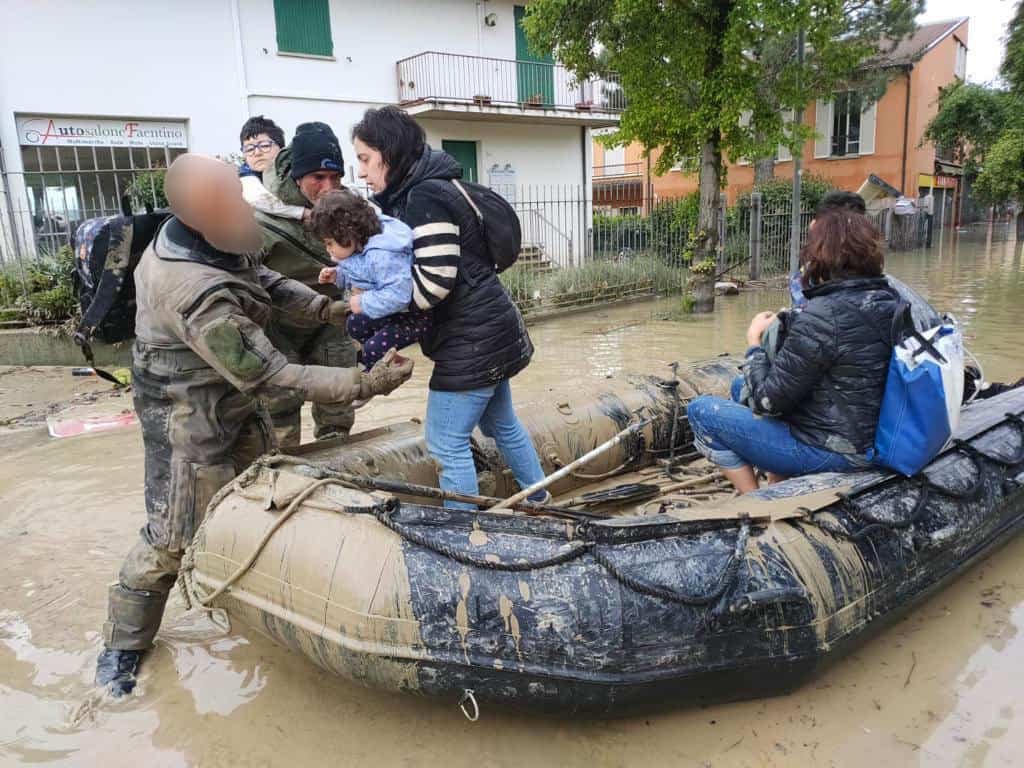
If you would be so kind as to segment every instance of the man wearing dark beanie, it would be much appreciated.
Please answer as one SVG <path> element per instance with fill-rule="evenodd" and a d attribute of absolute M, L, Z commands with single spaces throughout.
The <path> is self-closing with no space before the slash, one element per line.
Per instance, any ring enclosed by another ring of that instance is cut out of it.
<path fill-rule="evenodd" d="M 263 182 L 266 189 L 284 203 L 310 209 L 324 193 L 340 188 L 344 170 L 343 155 L 337 137 L 328 125 L 320 121 L 299 124 L 290 145 L 277 155 L 273 165 L 263 172 Z M 321 268 L 333 265 L 321 240 L 312 235 L 299 220 L 257 210 L 256 216 L 264 231 L 263 262 L 267 267 L 335 299 L 341 298 L 336 286 L 320 284 L 318 279 Z M 355 347 L 342 327 L 314 325 L 276 311 L 266 334 L 291 363 L 349 368 L 356 363 Z M 269 409 L 281 448 L 295 447 L 300 443 L 302 397 L 293 393 L 282 393 L 270 399 Z M 347 435 L 355 421 L 352 406 L 314 403 L 313 414 L 316 439 Z"/>
<path fill-rule="evenodd" d="M 342 152 L 337 138 L 328 125 L 320 122 L 302 123 L 298 128 L 291 144 L 292 164 L 289 174 L 294 181 L 319 170 L 336 171 L 339 175 L 344 173 Z"/>

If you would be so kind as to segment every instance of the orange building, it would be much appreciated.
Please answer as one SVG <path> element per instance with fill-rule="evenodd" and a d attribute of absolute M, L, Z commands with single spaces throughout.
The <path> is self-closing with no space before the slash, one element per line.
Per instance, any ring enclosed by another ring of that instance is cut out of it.
<path fill-rule="evenodd" d="M 961 169 L 940 155 L 933 144 L 923 141 L 923 132 L 935 113 L 940 89 L 965 78 L 968 17 L 920 26 L 913 36 L 902 41 L 886 59 L 885 67 L 893 74 L 883 98 L 863 110 L 856 91 L 837 92 L 831 99 L 820 99 L 806 108 L 803 122 L 815 130 L 816 138 L 805 145 L 802 158 L 804 171 L 830 179 L 838 189 L 856 191 L 872 173 L 912 198 L 934 186 L 937 218 L 942 205 L 950 211 Z M 698 189 L 697 176 L 676 169 L 657 177 L 652 171 L 660 151 L 655 148 L 647 158 L 639 143 L 609 150 L 594 142 L 594 204 L 600 208 L 643 212 L 648 202 L 679 197 Z M 728 163 L 726 194 L 730 202 L 753 185 L 753 166 L 749 163 Z M 774 170 L 777 177 L 792 178 L 792 157 L 781 147 Z"/>

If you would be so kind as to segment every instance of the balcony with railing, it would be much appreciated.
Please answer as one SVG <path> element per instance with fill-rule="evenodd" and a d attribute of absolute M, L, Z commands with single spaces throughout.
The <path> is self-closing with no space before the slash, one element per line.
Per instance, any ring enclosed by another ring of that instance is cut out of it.
<path fill-rule="evenodd" d="M 518 121 L 587 125 L 593 127 L 617 126 L 625 102 L 618 74 L 610 73 L 583 81 L 578 80 L 564 67 L 552 64 L 433 52 L 426 52 L 397 62 L 399 102 L 410 113 L 418 116 L 457 119 L 502 120 L 514 118 Z"/>
<path fill-rule="evenodd" d="M 599 180 L 620 181 L 641 176 L 643 171 L 643 164 L 640 162 L 628 162 L 626 163 L 598 165 L 593 167 L 593 178 L 596 184 Z"/>

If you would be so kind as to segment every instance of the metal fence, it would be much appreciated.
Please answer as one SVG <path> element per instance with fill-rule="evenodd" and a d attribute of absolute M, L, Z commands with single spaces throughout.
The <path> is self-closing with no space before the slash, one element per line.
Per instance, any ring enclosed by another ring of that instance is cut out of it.
<path fill-rule="evenodd" d="M 425 52 L 397 62 L 399 102 L 404 105 L 435 101 L 480 106 L 512 106 L 522 108 L 586 111 L 619 112 L 626 106 L 618 74 L 609 73 L 580 82 L 567 68 L 555 64 L 435 52 Z"/>

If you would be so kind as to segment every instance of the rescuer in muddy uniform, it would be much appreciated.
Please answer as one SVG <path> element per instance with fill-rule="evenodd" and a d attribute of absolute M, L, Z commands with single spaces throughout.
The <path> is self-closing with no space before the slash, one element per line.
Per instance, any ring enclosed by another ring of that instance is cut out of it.
<path fill-rule="evenodd" d="M 119 696 L 132 691 L 141 655 L 152 645 L 184 553 L 212 496 L 258 456 L 274 448 L 273 433 L 257 401 L 290 397 L 325 404 L 343 404 L 392 391 L 411 376 L 412 361 L 393 362 L 387 355 L 367 374 L 357 369 L 293 364 L 263 334 L 273 310 L 313 326 L 344 323 L 348 307 L 264 267 L 258 258 L 262 235 L 232 167 L 213 158 L 183 154 L 166 173 L 166 193 L 174 215 L 160 229 L 135 270 L 137 293 L 137 333 L 132 374 L 134 403 L 141 424 L 145 454 L 145 496 L 148 520 L 110 590 L 108 620 L 104 627 L 104 648 L 97 661 L 96 682 Z"/>
<path fill-rule="evenodd" d="M 331 128 L 322 122 L 300 124 L 290 145 L 278 153 L 273 164 L 263 172 L 263 184 L 272 195 L 286 205 L 311 208 L 322 195 L 340 188 L 344 169 L 341 146 Z M 332 299 L 340 299 L 340 291 L 333 285 L 319 284 L 321 268 L 334 266 L 321 240 L 308 231 L 300 220 L 257 210 L 256 216 L 264 231 L 264 265 Z M 356 350 L 344 326 L 322 325 L 275 309 L 267 334 L 273 344 L 293 363 L 352 368 L 356 363 Z M 268 403 L 281 447 L 289 448 L 300 443 L 302 398 L 296 394 L 276 397 Z M 314 403 L 312 411 L 316 439 L 347 435 L 354 423 L 354 411 L 348 403 Z"/>

